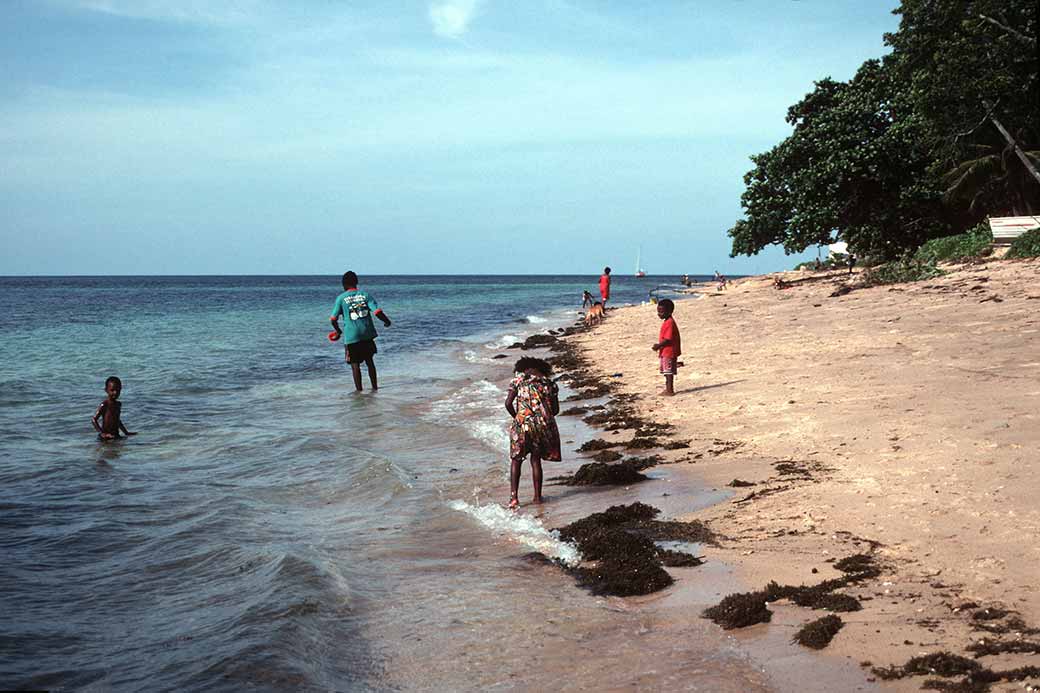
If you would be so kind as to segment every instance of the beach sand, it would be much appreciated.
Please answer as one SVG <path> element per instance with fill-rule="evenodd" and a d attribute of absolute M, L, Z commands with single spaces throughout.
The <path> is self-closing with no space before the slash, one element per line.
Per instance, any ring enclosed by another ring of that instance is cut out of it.
<path fill-rule="evenodd" d="M 849 554 L 874 552 L 884 568 L 880 577 L 843 590 L 861 599 L 863 610 L 840 614 L 846 624 L 819 658 L 841 657 L 857 663 L 870 681 L 872 666 L 901 665 L 914 656 L 943 651 L 972 657 L 966 648 L 976 641 L 1040 640 L 1028 627 L 1040 627 L 1040 503 L 1040 282 L 1040 260 L 990 262 L 949 268 L 946 276 L 921 282 L 860 289 L 832 298 L 831 293 L 848 279 L 844 272 L 783 273 L 791 289 L 773 289 L 773 275 L 733 281 L 724 293 L 705 286 L 703 299 L 678 301 L 675 316 L 684 338 L 675 398 L 657 396 L 663 383 L 652 350 L 660 323 L 652 304 L 611 310 L 603 326 L 571 338 L 598 371 L 651 420 L 675 424 L 672 440 L 691 440 L 690 448 L 668 452 L 675 473 L 694 473 L 708 486 L 723 489 L 735 478 L 753 483 L 713 506 L 686 513 L 681 519 L 700 519 L 725 538 L 720 548 L 704 547 L 709 562 L 727 566 L 737 591 L 762 588 L 770 581 L 811 584 L 840 575 L 830 563 Z M 732 631 L 736 637 L 769 642 L 777 659 L 802 648 L 789 642 L 793 627 L 827 613 L 778 602 L 772 624 Z M 1037 654 L 1000 654 L 980 658 L 982 665 L 998 669 L 1040 664 Z M 884 685 L 887 690 L 916 690 L 925 679 L 919 676 Z M 999 619 L 986 619 L 988 607 L 1013 612 Z M 991 690 L 1023 690 L 1021 682 L 996 684 Z M 1005 628 L 1011 619 L 1010 633 L 994 634 L 979 627 Z"/>

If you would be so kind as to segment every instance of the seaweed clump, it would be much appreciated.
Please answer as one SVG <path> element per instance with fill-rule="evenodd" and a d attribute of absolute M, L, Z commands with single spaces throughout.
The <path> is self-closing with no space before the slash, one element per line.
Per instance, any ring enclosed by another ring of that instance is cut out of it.
<path fill-rule="evenodd" d="M 577 448 L 576 451 L 580 453 L 589 452 L 593 452 L 610 448 L 615 447 L 620 444 L 619 443 L 607 441 L 606 440 L 597 438 L 587 441 Z"/>
<path fill-rule="evenodd" d="M 972 659 L 946 652 L 941 652 L 911 658 L 902 666 L 878 667 L 872 669 L 873 673 L 883 680 L 892 680 L 915 675 L 937 675 L 945 677 L 952 677 L 979 672 L 983 667 L 979 663 Z"/>
<path fill-rule="evenodd" d="M 674 581 L 661 565 L 697 565 L 700 559 L 678 552 L 658 548 L 653 541 L 669 539 L 682 531 L 673 526 L 694 525 L 690 523 L 658 521 L 653 518 L 661 511 L 651 506 L 637 502 L 629 505 L 612 506 L 603 512 L 594 514 L 558 529 L 562 540 L 575 542 L 584 559 L 594 561 L 594 565 L 583 565 L 571 570 L 580 585 L 596 594 L 627 596 L 652 593 L 668 586 Z M 696 529 L 686 528 L 687 533 L 692 532 L 711 537 L 710 531 L 699 522 Z"/>
<path fill-rule="evenodd" d="M 574 475 L 555 477 L 553 481 L 569 486 L 606 485 L 627 485 L 649 479 L 645 475 L 641 474 L 636 466 L 628 463 L 614 464 L 607 464 L 600 462 L 595 462 L 582 465 Z"/>
<path fill-rule="evenodd" d="M 726 630 L 745 627 L 771 621 L 772 613 L 766 606 L 767 600 L 765 590 L 745 593 L 737 593 L 729 595 L 716 605 L 703 611 L 702 616 L 709 619 Z"/>
<path fill-rule="evenodd" d="M 602 463 L 615 462 L 623 457 L 622 453 L 612 450 L 606 449 L 608 450 L 602 450 L 592 456 L 592 459 L 597 462 Z"/>
<path fill-rule="evenodd" d="M 792 641 L 807 647 L 819 650 L 827 646 L 833 638 L 844 625 L 840 617 L 832 614 L 807 623 L 795 635 Z"/>

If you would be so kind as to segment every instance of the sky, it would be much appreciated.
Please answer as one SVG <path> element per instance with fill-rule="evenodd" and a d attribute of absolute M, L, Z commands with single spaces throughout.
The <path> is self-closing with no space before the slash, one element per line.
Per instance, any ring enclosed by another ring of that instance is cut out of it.
<path fill-rule="evenodd" d="M 774 247 L 750 258 L 729 258 L 728 230 L 741 215 L 740 196 L 751 155 L 768 150 L 790 133 L 785 112 L 822 78 L 849 79 L 864 60 L 885 54 L 882 35 L 898 27 L 897 0 L 695 0 L 636 3 L 619 0 L 356 0 L 2 0 L 0 9 L 0 275 L 217 274 L 337 274 L 349 268 L 364 274 L 597 274 L 605 264 L 624 274 L 634 272 L 637 252 L 649 274 L 757 273 L 789 268 L 816 252 L 791 257 Z"/>

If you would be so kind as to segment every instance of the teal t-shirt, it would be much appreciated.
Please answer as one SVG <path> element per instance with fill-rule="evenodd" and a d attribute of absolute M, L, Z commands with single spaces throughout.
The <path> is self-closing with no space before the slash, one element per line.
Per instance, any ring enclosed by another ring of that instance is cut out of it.
<path fill-rule="evenodd" d="M 344 344 L 350 344 L 374 339 L 378 336 L 373 322 L 372 314 L 379 310 L 377 302 L 364 291 L 355 289 L 342 292 L 336 299 L 332 313 L 332 318 L 344 317 L 343 332 Z"/>

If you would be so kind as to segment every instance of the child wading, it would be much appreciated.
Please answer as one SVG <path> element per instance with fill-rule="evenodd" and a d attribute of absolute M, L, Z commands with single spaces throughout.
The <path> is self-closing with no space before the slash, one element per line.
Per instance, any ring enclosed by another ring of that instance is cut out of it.
<path fill-rule="evenodd" d="M 663 299 L 657 303 L 657 314 L 663 321 L 659 334 L 658 342 L 651 347 L 659 354 L 660 372 L 665 376 L 665 388 L 659 394 L 669 396 L 674 395 L 673 380 L 677 372 L 678 358 L 681 354 L 681 343 L 679 329 L 672 315 L 674 310 L 674 303 L 669 299 Z"/>
<path fill-rule="evenodd" d="M 519 507 L 518 490 L 522 461 L 530 454 L 534 494 L 533 503 L 542 503 L 542 460 L 561 461 L 560 438 L 555 416 L 559 413 L 558 385 L 550 379 L 551 367 L 543 360 L 524 356 L 516 362 L 514 370 L 516 374 L 510 385 L 504 406 L 513 420 L 510 426 L 510 508 Z"/>
<path fill-rule="evenodd" d="M 337 297 L 330 320 L 335 332 L 330 338 L 336 340 L 342 335 L 344 339 L 346 361 L 351 367 L 356 391 L 362 391 L 361 362 L 366 364 L 372 389 L 378 390 L 377 373 L 373 358 L 377 351 L 375 341 L 377 334 L 371 317 L 373 313 L 389 328 L 391 321 L 379 307 L 375 300 L 365 292 L 358 289 L 358 276 L 351 270 L 342 275 L 343 292 Z M 342 331 L 337 320 L 341 314 L 344 318 L 344 326 Z"/>
<path fill-rule="evenodd" d="M 121 419 L 121 404 L 118 400 L 121 393 L 122 384 L 120 379 L 115 376 L 111 376 L 106 379 L 105 388 L 107 397 L 98 407 L 91 421 L 101 440 L 113 440 L 121 437 L 120 432 L 128 437 L 137 433 L 128 431 Z"/>

